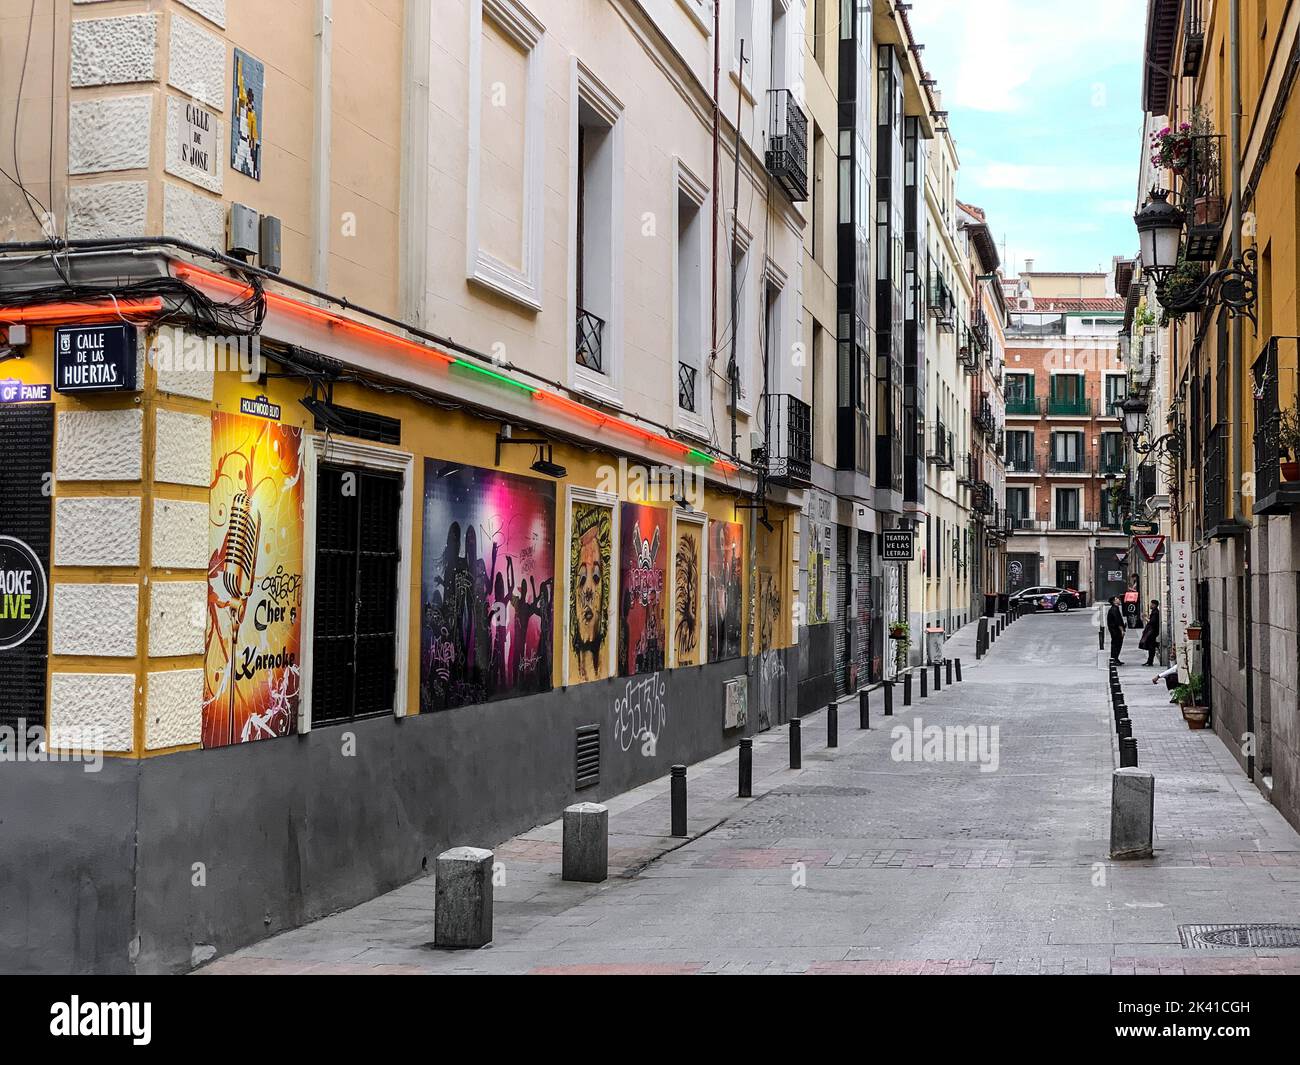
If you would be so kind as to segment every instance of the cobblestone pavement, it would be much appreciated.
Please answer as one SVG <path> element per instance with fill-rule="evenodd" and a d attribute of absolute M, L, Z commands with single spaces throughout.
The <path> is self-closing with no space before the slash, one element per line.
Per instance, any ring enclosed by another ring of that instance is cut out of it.
<path fill-rule="evenodd" d="M 904 708 L 897 688 L 895 718 L 882 718 L 880 692 L 872 693 L 872 730 L 858 731 L 856 704 L 840 713 L 840 748 L 825 749 L 825 712 L 804 719 L 803 770 L 788 770 L 785 728 L 755 738 L 754 799 L 735 799 L 736 752 L 690 767 L 691 839 L 670 839 L 667 778 L 611 800 L 611 878 L 599 886 L 561 882 L 558 821 L 496 847 L 506 880 L 496 891 L 494 943 L 476 952 L 433 951 L 433 880 L 427 877 L 362 905 L 246 948 L 207 966 L 203 972 L 424 973 L 428 972 L 645 973 L 1300 973 L 1300 949 L 1184 948 L 1180 925 L 1300 922 L 1300 837 L 1253 787 L 1212 731 L 1189 731 L 1151 670 L 1133 664 L 1120 669 L 1143 765 L 1156 773 L 1156 857 L 1146 862 L 1108 861 L 1110 776 L 1116 761 L 1104 670 L 1087 612 L 1026 617 L 1008 629 L 981 663 L 973 662 L 973 626 L 950 641 L 950 655 L 961 655 L 965 680 Z M 997 768 L 987 772 L 976 761 L 896 759 L 919 725 L 995 727 Z"/>

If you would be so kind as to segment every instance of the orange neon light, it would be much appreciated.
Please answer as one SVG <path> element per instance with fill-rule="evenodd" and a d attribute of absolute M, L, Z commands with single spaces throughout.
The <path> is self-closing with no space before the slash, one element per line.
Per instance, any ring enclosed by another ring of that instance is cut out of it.
<path fill-rule="evenodd" d="M 29 323 L 50 324 L 111 320 L 130 315 L 144 315 L 158 313 L 164 308 L 161 296 L 135 299 L 104 300 L 80 303 L 67 302 L 39 304 L 29 306 L 0 308 L 0 322 L 15 324 Z"/>
<path fill-rule="evenodd" d="M 332 327 L 352 332 L 378 343 L 438 359 L 449 365 L 457 362 L 456 357 L 426 345 L 412 341 L 338 313 L 279 293 L 264 292 L 268 304 L 289 314 L 317 321 Z M 554 392 L 538 389 L 532 394 L 535 400 L 555 405 L 598 426 L 608 426 L 624 431 L 684 456 L 692 450 L 689 446 L 664 435 L 606 414 L 587 405 Z M 195 279 L 245 298 L 252 290 L 242 282 L 188 263 L 176 262 L 174 266 L 177 275 L 184 279 Z M 723 471 L 735 473 L 738 466 L 717 458 L 714 465 Z"/>

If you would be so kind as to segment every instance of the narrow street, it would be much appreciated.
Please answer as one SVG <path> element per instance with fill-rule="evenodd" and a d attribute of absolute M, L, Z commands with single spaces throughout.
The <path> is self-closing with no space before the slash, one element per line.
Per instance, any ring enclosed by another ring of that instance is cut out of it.
<path fill-rule="evenodd" d="M 1133 647 L 1121 672 L 1143 766 L 1156 774 L 1156 857 L 1149 861 L 1111 863 L 1107 856 L 1113 747 L 1102 660 L 1088 611 L 1025 617 L 1008 630 L 982 662 L 974 662 L 972 626 L 950 641 L 950 654 L 962 656 L 964 680 L 905 707 L 896 687 L 894 719 L 882 717 L 881 691 L 871 693 L 871 731 L 859 731 L 856 700 L 840 707 L 840 748 L 827 751 L 825 711 L 804 719 L 803 769 L 787 769 L 787 730 L 775 729 L 754 741 L 754 799 L 735 799 L 736 752 L 690 767 L 691 840 L 670 840 L 666 778 L 609 801 L 611 878 L 595 887 L 560 881 L 560 823 L 544 826 L 495 848 L 506 882 L 496 888 L 494 942 L 477 952 L 433 950 L 433 877 L 217 960 L 201 972 L 480 972 L 1245 973 L 1300 970 L 1299 951 L 1184 947 L 1181 925 L 1295 922 L 1300 909 L 1300 837 L 1245 778 L 1212 730 L 1190 732 Z M 905 742 L 891 731 L 935 725 L 979 727 L 981 760 L 895 760 Z"/>

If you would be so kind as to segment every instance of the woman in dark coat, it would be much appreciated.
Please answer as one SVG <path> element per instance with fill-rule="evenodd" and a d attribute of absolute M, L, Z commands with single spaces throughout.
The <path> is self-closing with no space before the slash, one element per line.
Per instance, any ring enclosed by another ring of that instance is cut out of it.
<path fill-rule="evenodd" d="M 1160 625 L 1160 613 L 1158 601 L 1154 600 L 1151 603 L 1150 613 L 1139 642 L 1139 648 L 1148 652 L 1148 658 L 1145 664 L 1151 666 L 1159 649 Z"/>

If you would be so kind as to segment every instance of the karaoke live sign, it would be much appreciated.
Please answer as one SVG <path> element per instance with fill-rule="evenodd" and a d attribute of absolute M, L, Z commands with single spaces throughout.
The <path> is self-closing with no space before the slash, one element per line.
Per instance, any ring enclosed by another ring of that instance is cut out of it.
<path fill-rule="evenodd" d="M 914 557 L 915 538 L 912 530 L 885 530 L 882 534 L 882 553 L 884 561 L 912 561 Z"/>
<path fill-rule="evenodd" d="M 118 391 L 134 391 L 136 387 L 137 344 L 135 328 L 125 322 L 87 326 L 71 326 L 56 328 L 54 338 L 55 360 L 55 391 L 62 393 L 76 393 Z"/>

